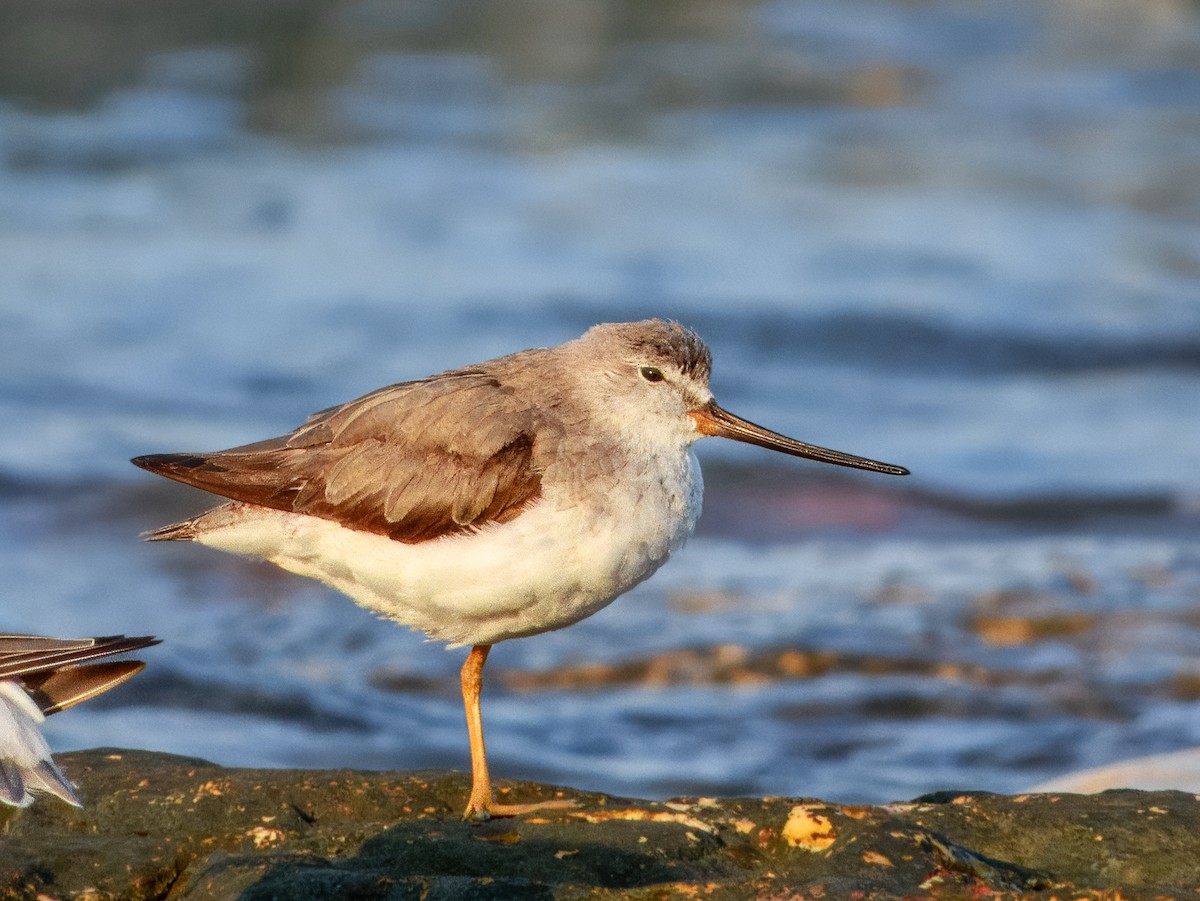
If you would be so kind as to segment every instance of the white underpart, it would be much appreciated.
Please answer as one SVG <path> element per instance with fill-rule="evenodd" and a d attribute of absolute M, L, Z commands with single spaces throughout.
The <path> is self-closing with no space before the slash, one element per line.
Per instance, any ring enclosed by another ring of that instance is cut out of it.
<path fill-rule="evenodd" d="M 43 792 L 56 795 L 69 803 L 79 806 L 79 802 L 65 777 L 52 760 L 50 750 L 39 728 L 44 719 L 42 712 L 20 684 L 11 680 L 0 680 L 0 800 L 22 808 L 33 801 L 32 792 Z"/>
<path fill-rule="evenodd" d="M 666 445 L 642 447 L 633 466 L 623 467 L 622 478 L 604 489 L 580 492 L 545 483 L 542 497 L 513 521 L 411 545 L 345 527 L 326 519 L 235 503 L 219 507 L 195 520 L 196 540 L 213 548 L 270 561 L 290 571 L 322 581 L 383 616 L 454 645 L 487 644 L 565 627 L 593 614 L 656 571 L 689 536 L 700 513 L 702 488 L 699 466 L 688 445 L 694 434 Z"/>

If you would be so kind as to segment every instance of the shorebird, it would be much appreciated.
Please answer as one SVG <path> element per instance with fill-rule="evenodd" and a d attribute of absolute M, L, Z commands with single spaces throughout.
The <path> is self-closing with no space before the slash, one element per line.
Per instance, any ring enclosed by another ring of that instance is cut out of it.
<path fill-rule="evenodd" d="M 65 639 L 19 634 L 0 634 L 0 802 L 21 808 L 32 802 L 34 792 L 53 794 L 71 805 L 82 806 L 71 784 L 53 760 L 39 728 L 45 717 L 101 694 L 132 677 L 145 666 L 141 661 L 129 660 L 94 663 L 88 662 L 158 644 L 156 638 L 115 636 L 75 639 Z"/>
<path fill-rule="evenodd" d="M 562 628 L 593 614 L 654 573 L 691 533 L 701 509 L 702 479 L 691 445 L 702 436 L 720 436 L 823 462 L 897 475 L 906 469 L 800 442 L 735 416 L 717 405 L 709 388 L 711 352 L 694 332 L 674 322 L 650 321 L 597 325 L 577 339 L 552 348 L 538 348 L 385 388 L 315 414 L 287 435 L 219 452 L 156 454 L 133 459 L 138 467 L 230 499 L 197 517 L 146 533 L 148 540 L 190 540 L 222 550 L 265 560 L 338 589 L 369 610 L 455 646 L 472 646 L 460 673 L 471 750 L 472 786 L 464 817 L 516 814 L 554 804 L 510 805 L 494 802 L 488 770 L 480 709 L 481 674 L 492 644 Z"/>

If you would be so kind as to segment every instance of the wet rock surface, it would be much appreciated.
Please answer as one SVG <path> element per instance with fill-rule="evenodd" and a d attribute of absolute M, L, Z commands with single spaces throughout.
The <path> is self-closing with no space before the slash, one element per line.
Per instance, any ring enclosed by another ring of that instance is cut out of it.
<path fill-rule="evenodd" d="M 575 809 L 471 824 L 458 817 L 468 790 L 467 775 L 445 771 L 391 772 L 229 769 L 197 759 L 140 751 L 101 749 L 59 755 L 87 802 L 83 811 L 44 798 L 29 809 L 7 812 L 0 844 L 0 899 L 338 899 L 813 898 L 1114 898 L 1195 897 L 1200 883 L 1200 798 L 1181 792 L 1112 791 L 1098 795 L 1001 795 L 947 792 L 887 806 L 844 806 L 806 799 L 681 799 L 666 803 L 632 800 L 528 783 L 500 783 L 505 798 L 521 801 L 568 797 Z"/>

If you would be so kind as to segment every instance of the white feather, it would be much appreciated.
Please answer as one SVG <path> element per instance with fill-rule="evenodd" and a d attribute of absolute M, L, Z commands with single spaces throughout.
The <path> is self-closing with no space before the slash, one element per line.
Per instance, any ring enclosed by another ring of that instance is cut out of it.
<path fill-rule="evenodd" d="M 52 794 L 73 805 L 80 806 L 80 802 L 65 776 L 53 761 L 49 747 L 40 730 L 44 715 L 20 684 L 12 680 L 0 680 L 0 801 L 23 808 L 33 801 L 33 791 Z"/>

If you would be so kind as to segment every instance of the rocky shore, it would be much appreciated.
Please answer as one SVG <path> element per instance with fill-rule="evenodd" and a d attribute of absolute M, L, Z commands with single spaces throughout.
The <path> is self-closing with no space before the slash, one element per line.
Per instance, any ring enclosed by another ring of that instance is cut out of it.
<path fill-rule="evenodd" d="M 87 804 L 81 811 L 46 798 L 27 809 L 0 813 L 0 899 L 85 899 L 89 901 L 315 899 L 528 899 L 1071 898 L 1195 898 L 1200 887 L 1200 797 L 1182 792 L 1113 791 L 1097 795 L 1000 795 L 946 792 L 892 805 L 852 807 L 799 798 L 685 799 L 664 803 L 619 798 L 531 783 L 500 783 L 500 792 L 517 801 L 567 797 L 576 807 L 535 816 L 470 824 L 458 818 L 468 787 L 466 774 L 445 771 L 391 772 L 230 769 L 197 759 L 141 751 L 97 749 L 58 756 Z"/>

